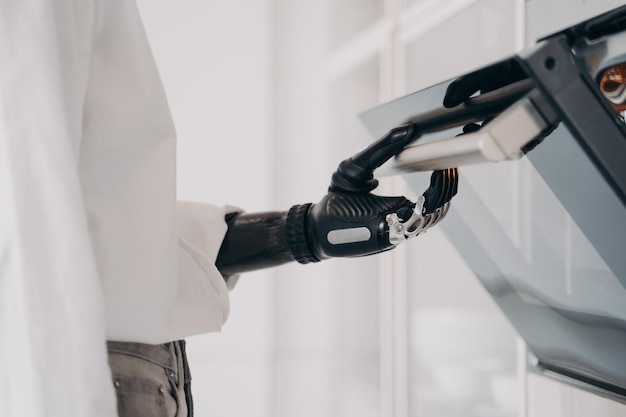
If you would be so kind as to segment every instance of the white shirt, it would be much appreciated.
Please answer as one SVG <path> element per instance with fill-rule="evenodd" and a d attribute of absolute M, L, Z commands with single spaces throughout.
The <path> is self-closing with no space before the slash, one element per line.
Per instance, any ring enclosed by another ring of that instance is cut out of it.
<path fill-rule="evenodd" d="M 0 339 L 0 401 L 7 416 L 115 416 L 115 403 L 106 356 L 105 339 L 159 343 L 220 329 L 228 314 L 228 291 L 214 264 L 226 227 L 223 215 L 230 209 L 195 203 L 175 203 L 175 132 L 163 89 L 133 0 L 0 0 Z"/>

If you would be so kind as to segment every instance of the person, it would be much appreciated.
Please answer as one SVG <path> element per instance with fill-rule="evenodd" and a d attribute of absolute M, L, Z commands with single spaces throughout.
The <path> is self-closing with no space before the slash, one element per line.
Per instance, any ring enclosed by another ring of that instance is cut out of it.
<path fill-rule="evenodd" d="M 13 416 L 191 416 L 193 412 L 184 337 L 219 330 L 229 315 L 228 288 L 240 273 L 290 262 L 315 262 L 332 257 L 369 255 L 393 248 L 404 236 L 391 243 L 388 231 L 411 224 L 414 236 L 423 211 L 403 197 L 381 197 L 370 193 L 377 185 L 371 174 L 380 163 L 418 135 L 418 127 L 409 125 L 391 132 L 384 141 L 343 162 L 333 177 L 329 193 L 317 204 L 296 205 L 284 212 L 253 213 L 201 203 L 176 201 L 175 179 L 176 135 L 164 92 L 137 9 L 132 0 L 4 0 L 0 17 L 0 196 L 0 335 L 1 400 L 6 415 Z M 431 204 L 422 214 L 439 217 L 456 191 L 455 171 L 434 173 L 430 188 Z"/>

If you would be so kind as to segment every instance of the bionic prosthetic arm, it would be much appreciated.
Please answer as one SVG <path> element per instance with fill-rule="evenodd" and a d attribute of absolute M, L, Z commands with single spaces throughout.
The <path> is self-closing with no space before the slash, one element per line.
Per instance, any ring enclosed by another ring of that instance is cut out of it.
<path fill-rule="evenodd" d="M 455 168 L 432 172 L 430 186 L 415 204 L 403 197 L 386 197 L 370 194 L 379 185 L 373 175 L 374 171 L 410 143 L 418 138 L 420 134 L 417 124 L 410 124 L 392 130 L 385 136 L 350 158 L 342 161 L 332 177 L 328 193 L 318 204 L 294 205 L 288 212 L 246 213 L 234 215 L 227 219 L 228 230 L 218 256 L 216 264 L 221 273 L 226 276 L 253 270 L 275 266 L 295 260 L 304 264 L 334 257 L 352 257 L 370 255 L 391 249 L 405 240 L 425 231 L 441 220 L 447 212 L 451 198 L 457 193 L 458 173 Z"/>

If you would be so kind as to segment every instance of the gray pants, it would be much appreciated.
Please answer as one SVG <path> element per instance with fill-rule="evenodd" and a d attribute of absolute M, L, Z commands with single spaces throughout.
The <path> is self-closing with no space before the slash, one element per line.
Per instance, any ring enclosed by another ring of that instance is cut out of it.
<path fill-rule="evenodd" d="M 161 345 L 151 345 L 139 343 L 117 342 L 108 342 L 109 362 L 112 371 L 114 388 L 116 392 L 119 417 L 193 417 L 193 405 L 190 388 L 191 377 L 185 351 L 185 342 L 181 340 Z"/>

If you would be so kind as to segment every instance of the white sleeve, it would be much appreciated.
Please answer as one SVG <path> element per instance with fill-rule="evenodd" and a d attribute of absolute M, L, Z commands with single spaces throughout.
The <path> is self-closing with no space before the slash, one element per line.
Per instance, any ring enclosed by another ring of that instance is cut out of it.
<path fill-rule="evenodd" d="M 229 306 L 228 289 L 224 279 L 215 265 L 218 253 L 227 230 L 225 219 L 226 214 L 241 210 L 233 207 L 217 207 L 209 204 L 190 202 L 177 202 L 179 270 L 176 310 L 170 328 L 173 333 L 186 336 L 220 330 L 229 315 Z"/>
<path fill-rule="evenodd" d="M 78 150 L 81 142 L 82 108 L 88 72 L 93 18 L 90 2 L 81 0 L 3 0 L 0 12 L 0 333 L 0 401 L 5 416 L 116 416 L 115 401 L 106 354 L 102 293 L 90 240 L 77 170 Z"/>

